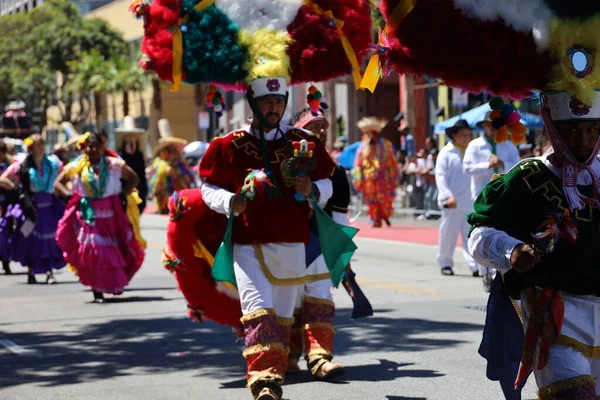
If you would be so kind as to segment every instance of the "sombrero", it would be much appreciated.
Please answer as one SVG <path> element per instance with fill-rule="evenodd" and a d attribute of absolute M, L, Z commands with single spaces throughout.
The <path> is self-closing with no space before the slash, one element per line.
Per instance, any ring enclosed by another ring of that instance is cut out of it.
<path fill-rule="evenodd" d="M 360 130 L 373 129 L 380 132 L 387 126 L 388 122 L 387 120 L 375 117 L 365 117 L 358 121 L 357 126 Z"/>
<path fill-rule="evenodd" d="M 178 147 L 182 150 L 188 143 L 188 141 L 183 139 L 174 137 L 169 121 L 165 119 L 160 119 L 158 122 L 159 133 L 161 137 L 158 143 L 153 152 L 154 154 L 158 154 L 160 152 L 164 149 L 170 146 L 174 146 Z"/>
<path fill-rule="evenodd" d="M 115 146 L 118 152 L 122 149 L 125 138 L 133 136 L 139 141 L 139 149 L 143 152 L 146 147 L 146 143 L 147 131 L 144 129 L 135 127 L 134 118 L 128 115 L 124 119 L 123 126 L 115 129 L 114 133 L 115 137 Z"/>

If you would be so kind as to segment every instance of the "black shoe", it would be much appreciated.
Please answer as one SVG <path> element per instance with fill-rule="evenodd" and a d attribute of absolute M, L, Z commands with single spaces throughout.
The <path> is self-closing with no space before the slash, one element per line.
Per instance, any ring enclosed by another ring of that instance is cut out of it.
<path fill-rule="evenodd" d="M 35 275 L 31 274 L 28 274 L 28 277 L 27 284 L 37 284 L 38 282 L 36 280 Z"/>
<path fill-rule="evenodd" d="M 442 275 L 449 276 L 453 276 L 454 274 L 452 267 L 446 266 L 448 267 L 443 267 L 441 270 Z"/>
<path fill-rule="evenodd" d="M 383 219 L 387 226 L 390 227 L 391 227 L 391 223 L 389 219 L 387 218 L 385 218 Z"/>
<path fill-rule="evenodd" d="M 476 278 L 480 277 L 479 271 L 474 271 L 473 273 L 472 271 L 472 276 Z"/>
<path fill-rule="evenodd" d="M 3 260 L 2 262 L 4 273 L 5 271 L 5 275 L 11 275 L 12 273 L 11 268 L 10 270 L 10 265 L 9 261 Z"/>
<path fill-rule="evenodd" d="M 93 290 L 94 299 L 94 303 L 103 304 L 105 301 L 103 294 L 103 293 Z"/>
<path fill-rule="evenodd" d="M 484 274 L 483 277 L 483 283 L 484 291 L 488 293 L 492 292 L 491 291 L 492 280 L 492 274 L 488 272 L 489 273 Z"/>

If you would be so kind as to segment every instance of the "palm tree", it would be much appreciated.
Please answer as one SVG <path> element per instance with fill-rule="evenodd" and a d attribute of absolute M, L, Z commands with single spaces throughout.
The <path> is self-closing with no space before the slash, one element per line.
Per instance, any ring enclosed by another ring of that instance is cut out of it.
<path fill-rule="evenodd" d="M 130 110 L 129 92 L 141 92 L 149 86 L 150 82 L 149 75 L 136 62 L 132 62 L 128 57 L 119 57 L 112 60 L 114 67 L 112 71 L 116 91 L 123 93 L 123 116 L 128 115 Z"/>
<path fill-rule="evenodd" d="M 87 98 L 91 95 L 93 99 L 96 118 L 96 124 L 99 128 L 103 126 L 103 115 L 102 98 L 104 94 L 110 92 L 111 78 L 108 69 L 108 63 L 98 50 L 92 50 L 90 53 L 84 54 L 81 59 L 72 63 L 71 66 L 72 75 L 69 80 L 69 89 L 80 94 L 81 98 Z"/>

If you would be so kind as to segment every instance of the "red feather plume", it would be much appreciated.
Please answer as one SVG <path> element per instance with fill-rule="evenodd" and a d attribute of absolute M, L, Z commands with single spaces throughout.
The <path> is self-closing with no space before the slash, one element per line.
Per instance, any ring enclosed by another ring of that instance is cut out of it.
<path fill-rule="evenodd" d="M 398 26 L 387 31 L 390 44 L 384 55 L 394 71 L 403 74 L 427 75 L 431 77 L 441 79 L 448 85 L 464 89 L 470 92 L 477 93 L 484 91 L 497 95 L 518 98 L 530 97 L 530 90 L 542 88 L 553 63 L 550 55 L 546 52 L 539 52 L 531 33 L 519 33 L 506 26 L 502 20 L 484 22 L 464 16 L 453 4 L 452 0 L 416 0 L 414 7 Z M 387 22 L 399 0 L 382 0 L 381 10 Z"/>
<path fill-rule="evenodd" d="M 340 33 L 338 28 L 328 16 L 317 13 L 311 5 L 302 5 L 294 20 L 288 25 L 287 29 L 294 42 L 289 48 L 288 53 L 290 57 L 292 73 L 291 83 L 325 81 L 349 73 L 351 66 L 340 40 Z M 331 10 L 335 18 L 344 21 L 342 30 L 353 48 L 360 66 L 364 56 L 364 50 L 368 49 L 372 40 L 370 10 L 368 4 L 362 0 L 312 0 L 315 4 L 325 11 Z"/>
<path fill-rule="evenodd" d="M 180 262 L 174 272 L 178 285 L 188 304 L 193 309 L 200 310 L 203 317 L 210 319 L 220 324 L 236 327 L 240 325 L 241 312 L 240 301 L 218 290 L 214 279 L 211 274 L 211 265 L 205 260 L 195 256 L 194 245 L 198 239 L 214 257 L 219 247 L 226 229 L 227 217 L 210 210 L 204 202 L 200 191 L 195 189 L 179 191 L 177 197 L 185 200 L 185 217 L 170 221 L 167 228 L 167 243 L 170 250 Z M 173 196 L 169 200 L 169 210 L 177 209 Z M 193 310 L 189 310 L 189 316 L 197 318 Z"/>

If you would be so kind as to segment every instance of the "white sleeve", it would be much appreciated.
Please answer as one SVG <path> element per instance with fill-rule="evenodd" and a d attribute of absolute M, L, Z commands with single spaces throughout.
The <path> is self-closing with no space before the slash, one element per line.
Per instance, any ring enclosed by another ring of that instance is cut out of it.
<path fill-rule="evenodd" d="M 329 178 L 318 180 L 313 182 L 317 187 L 319 191 L 320 195 L 318 201 L 319 207 L 324 207 L 327 203 L 327 202 L 331 197 L 333 193 L 333 187 L 332 182 Z"/>
<path fill-rule="evenodd" d="M 200 188 L 202 195 L 204 201 L 211 210 L 229 216 L 231 211 L 231 204 L 235 194 L 230 192 L 215 185 L 206 183 L 204 180 L 200 179 Z"/>
<path fill-rule="evenodd" d="M 478 263 L 489 268 L 495 268 L 502 272 L 505 272 L 511 269 L 510 260 L 511 254 L 515 247 L 523 243 L 504 232 L 490 227 L 477 227 L 472 231 L 468 240 L 468 246 L 469 252 Z"/>
<path fill-rule="evenodd" d="M 439 154 L 435 169 L 435 178 L 436 184 L 438 191 L 438 196 L 439 202 L 443 201 L 453 196 L 453 194 L 448 186 L 447 180 L 448 172 L 448 159 L 449 157 L 447 152 L 443 152 Z"/>
<path fill-rule="evenodd" d="M 466 149 L 465 154 L 463 160 L 463 169 L 465 174 L 470 175 L 476 175 L 487 172 L 489 169 L 489 160 L 482 162 L 478 162 L 478 156 L 479 152 L 477 146 L 469 144 Z"/>
<path fill-rule="evenodd" d="M 348 226 L 349 222 L 347 213 L 332 211 L 332 219 L 337 223 L 341 225 Z"/>

